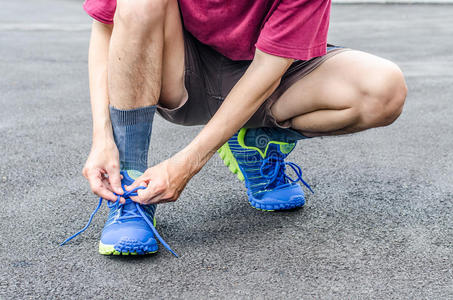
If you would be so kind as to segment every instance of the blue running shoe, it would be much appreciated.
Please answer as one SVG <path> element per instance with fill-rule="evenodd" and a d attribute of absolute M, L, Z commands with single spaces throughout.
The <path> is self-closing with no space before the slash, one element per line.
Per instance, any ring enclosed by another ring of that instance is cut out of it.
<path fill-rule="evenodd" d="M 231 138 L 218 151 L 225 165 L 229 167 L 230 171 L 237 175 L 238 179 L 245 182 L 247 193 L 251 206 L 257 209 L 266 211 L 285 210 L 301 207 L 305 204 L 305 198 L 303 190 L 297 182 L 300 181 L 312 192 L 311 188 L 302 178 L 302 172 L 300 167 L 294 163 L 283 161 L 295 147 L 296 142 L 290 143 L 268 140 L 267 139 L 264 151 L 256 147 L 246 146 L 244 140 L 247 129 L 243 128 Z M 295 180 L 286 174 L 286 166 L 290 167 L 295 173 L 297 177 Z"/>
<path fill-rule="evenodd" d="M 157 252 L 158 246 L 156 238 L 173 254 L 178 257 L 177 255 L 160 236 L 155 228 L 155 220 L 154 216 L 157 205 L 142 205 L 132 201 L 130 196 L 137 196 L 137 190 L 144 187 L 139 187 L 129 192 L 124 189 L 124 185 L 130 185 L 143 173 L 136 171 L 120 171 L 123 178 L 121 183 L 125 192 L 121 197 L 126 198 L 126 203 L 122 205 L 119 201 L 120 196 L 118 195 L 118 201 L 114 202 L 107 201 L 110 209 L 109 215 L 101 235 L 101 239 L 99 243 L 99 253 L 105 255 L 139 255 L 153 253 Z M 93 211 L 87 224 L 84 228 L 60 244 L 63 245 L 86 230 L 90 224 L 94 216 L 99 209 L 102 203 L 103 198 L 100 198 L 97 208 Z"/>

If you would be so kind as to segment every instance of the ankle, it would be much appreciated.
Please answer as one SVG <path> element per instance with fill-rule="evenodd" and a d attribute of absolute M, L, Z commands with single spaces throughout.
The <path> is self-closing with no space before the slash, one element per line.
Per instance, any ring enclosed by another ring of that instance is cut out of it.
<path fill-rule="evenodd" d="M 148 106 L 129 110 L 120 110 L 110 106 L 110 113 L 112 124 L 114 139 L 118 149 L 121 169 L 136 170 L 143 172 L 147 169 L 148 152 L 151 132 L 152 132 L 152 124 L 156 108 L 155 106 Z"/>

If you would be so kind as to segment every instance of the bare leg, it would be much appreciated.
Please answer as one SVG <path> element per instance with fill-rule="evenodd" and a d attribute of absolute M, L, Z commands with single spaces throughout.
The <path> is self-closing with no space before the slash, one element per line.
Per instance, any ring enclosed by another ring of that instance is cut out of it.
<path fill-rule="evenodd" d="M 183 81 L 184 65 L 184 46 L 182 34 L 182 27 L 179 14 L 177 0 L 137 0 L 133 1 L 123 0 L 118 0 L 110 46 L 108 72 L 109 96 L 111 105 L 120 109 L 130 109 L 157 104 L 161 96 L 171 106 L 175 106 L 184 99 L 186 94 Z"/>
<path fill-rule="evenodd" d="M 182 28 L 182 24 L 177 0 L 170 0 L 168 4 L 165 21 L 164 36 L 165 41 L 163 54 L 162 77 L 162 88 L 159 103 L 165 107 L 170 108 L 174 108 L 178 106 L 187 99 L 188 95 L 184 85 L 184 42 Z"/>
<path fill-rule="evenodd" d="M 359 51 L 347 51 L 336 55 L 326 61 L 314 71 L 291 86 L 270 109 L 278 122 L 290 120 L 291 127 L 300 131 L 307 136 L 335 135 L 356 132 L 370 128 L 389 125 L 401 114 L 407 91 L 403 75 L 398 67 L 390 61 Z"/>

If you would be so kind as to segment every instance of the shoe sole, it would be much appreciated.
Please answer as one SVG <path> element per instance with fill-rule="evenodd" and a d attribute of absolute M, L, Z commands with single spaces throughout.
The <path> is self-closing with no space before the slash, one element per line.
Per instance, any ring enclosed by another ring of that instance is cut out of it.
<path fill-rule="evenodd" d="M 131 252 L 130 250 L 123 251 L 119 251 L 115 249 L 115 245 L 103 244 L 100 240 L 99 245 L 99 249 L 98 247 L 99 254 L 108 256 L 113 255 L 144 255 L 156 253 L 158 251 L 158 247 L 157 244 L 153 247 L 147 251 L 135 251 Z M 155 228 L 156 226 L 156 218 L 153 218 L 153 224 Z"/>
<path fill-rule="evenodd" d="M 104 244 L 101 242 L 99 242 L 99 253 L 102 255 L 107 255 L 105 256 L 114 255 L 143 255 L 155 253 L 158 251 L 157 246 L 157 244 L 154 250 L 153 248 L 151 251 L 145 251 L 147 252 L 141 251 L 132 251 L 134 252 L 128 251 L 119 251 L 115 249 L 115 245 L 110 245 Z"/>
<path fill-rule="evenodd" d="M 249 199 L 249 202 L 252 207 L 258 210 L 263 211 L 271 212 L 274 211 L 283 211 L 296 209 L 304 206 L 305 204 L 305 199 L 298 203 L 296 202 L 285 204 L 262 204 L 257 201 L 253 199 Z"/>

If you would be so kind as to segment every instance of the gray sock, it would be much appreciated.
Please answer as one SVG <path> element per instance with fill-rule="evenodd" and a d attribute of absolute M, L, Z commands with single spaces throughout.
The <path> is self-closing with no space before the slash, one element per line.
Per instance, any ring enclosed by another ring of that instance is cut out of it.
<path fill-rule="evenodd" d="M 120 164 L 121 170 L 137 170 L 144 173 L 148 166 L 147 164 L 149 145 L 154 115 L 156 110 L 156 105 L 129 110 L 120 110 L 110 106 L 110 114 L 115 142 L 119 151 Z"/>

